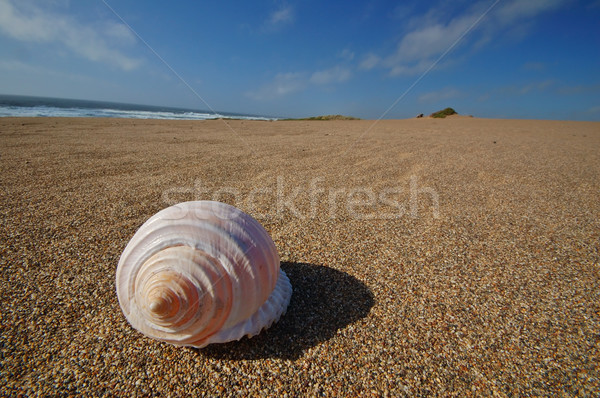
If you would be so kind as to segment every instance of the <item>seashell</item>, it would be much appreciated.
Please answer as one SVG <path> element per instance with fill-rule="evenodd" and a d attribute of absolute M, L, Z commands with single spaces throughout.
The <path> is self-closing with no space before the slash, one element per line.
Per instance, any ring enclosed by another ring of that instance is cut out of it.
<path fill-rule="evenodd" d="M 237 340 L 245 336 L 252 337 L 269 327 L 286 311 L 292 292 L 292 287 L 284 271 L 280 269 L 280 261 L 274 242 L 262 226 L 252 217 L 231 205 L 209 201 L 184 202 L 162 210 L 146 221 L 133 236 L 121 255 L 116 272 L 116 286 L 118 299 L 122 310 L 129 323 L 146 336 L 177 345 L 198 347 Z"/>

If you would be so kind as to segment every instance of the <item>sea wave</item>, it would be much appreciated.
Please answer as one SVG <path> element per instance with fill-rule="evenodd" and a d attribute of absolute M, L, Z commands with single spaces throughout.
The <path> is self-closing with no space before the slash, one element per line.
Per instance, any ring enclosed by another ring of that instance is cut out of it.
<path fill-rule="evenodd" d="M 224 113 L 213 113 L 174 108 L 162 109 L 151 106 L 106 103 L 87 101 L 80 101 L 82 106 L 72 106 L 81 105 L 75 100 L 64 100 L 30 97 L 0 96 L 0 117 L 96 117 L 140 119 L 187 120 L 205 120 L 221 118 L 226 119 L 265 120 L 276 120 L 276 118 L 259 116 Z M 53 106 L 53 103 L 59 103 L 63 106 Z M 66 101 L 70 106 L 65 106 Z"/>

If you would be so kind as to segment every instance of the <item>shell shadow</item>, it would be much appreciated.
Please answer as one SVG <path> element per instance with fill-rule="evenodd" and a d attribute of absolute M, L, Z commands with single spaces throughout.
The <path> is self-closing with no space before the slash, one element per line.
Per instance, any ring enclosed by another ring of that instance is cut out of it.
<path fill-rule="evenodd" d="M 281 267 L 289 277 L 293 290 L 292 296 L 287 311 L 276 324 L 252 338 L 244 337 L 239 341 L 222 344 L 214 344 L 198 350 L 200 354 L 219 359 L 229 359 L 240 360 L 274 358 L 289 359 L 299 359 L 307 349 L 333 337 L 339 329 L 367 316 L 374 303 L 374 296 L 365 284 L 348 274 L 325 266 L 293 262 L 282 262 Z"/>

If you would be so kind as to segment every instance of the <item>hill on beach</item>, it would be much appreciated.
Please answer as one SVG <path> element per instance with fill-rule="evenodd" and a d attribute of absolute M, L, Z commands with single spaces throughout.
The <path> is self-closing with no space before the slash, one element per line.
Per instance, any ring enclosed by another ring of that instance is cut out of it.
<path fill-rule="evenodd" d="M 449 107 L 442 110 L 435 112 L 430 115 L 430 117 L 437 118 L 444 118 L 448 116 L 454 115 L 458 115 L 458 113 L 452 108 Z"/>
<path fill-rule="evenodd" d="M 282 119 L 285 120 L 361 120 L 358 118 L 350 116 L 346 116 L 337 114 L 338 115 L 324 115 L 305 118 L 301 118 L 295 119 L 294 118 L 288 119 Z"/>

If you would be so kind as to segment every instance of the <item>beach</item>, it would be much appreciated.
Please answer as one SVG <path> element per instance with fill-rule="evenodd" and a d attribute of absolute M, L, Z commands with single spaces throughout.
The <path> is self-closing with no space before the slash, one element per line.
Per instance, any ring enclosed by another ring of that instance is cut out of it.
<path fill-rule="evenodd" d="M 600 392 L 600 123 L 523 120 L 497 120 L 454 116 L 443 119 L 298 121 L 205 120 L 185 121 L 84 118 L 0 118 L 0 161 L 1 172 L 0 276 L 0 395 L 241 396 L 518 396 L 522 395 L 593 396 Z M 294 290 L 289 307 L 279 322 L 254 338 L 200 349 L 177 347 L 146 338 L 126 322 L 115 293 L 115 272 L 120 255 L 133 234 L 148 218 L 165 207 L 189 200 L 218 200 L 235 205 L 258 220 L 272 237 Z"/>

